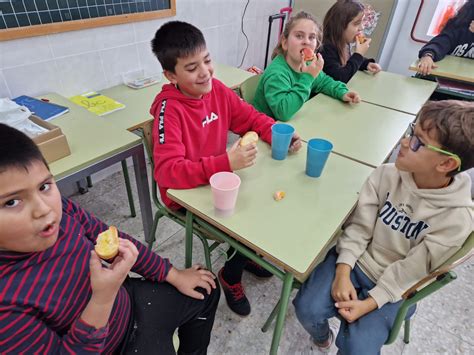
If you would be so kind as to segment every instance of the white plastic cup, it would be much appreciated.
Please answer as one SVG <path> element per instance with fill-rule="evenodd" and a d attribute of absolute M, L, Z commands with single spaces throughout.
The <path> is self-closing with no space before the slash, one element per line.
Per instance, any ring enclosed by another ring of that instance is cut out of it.
<path fill-rule="evenodd" d="M 231 172 L 219 172 L 212 175 L 210 179 L 211 191 L 212 189 L 213 202 L 216 215 L 224 217 L 232 215 L 234 211 L 241 182 L 241 180 L 239 176 Z"/>

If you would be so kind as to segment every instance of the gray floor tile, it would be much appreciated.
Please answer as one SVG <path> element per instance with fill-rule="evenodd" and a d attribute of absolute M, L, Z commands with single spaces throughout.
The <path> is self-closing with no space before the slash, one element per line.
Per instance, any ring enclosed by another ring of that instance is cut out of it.
<path fill-rule="evenodd" d="M 417 315 L 414 320 L 410 339 L 410 343 L 405 346 L 403 353 L 403 355 L 428 354 L 474 354 L 474 347 L 470 344 L 459 337 L 450 333 L 441 327 L 438 322 L 434 323 L 423 318 Z"/>

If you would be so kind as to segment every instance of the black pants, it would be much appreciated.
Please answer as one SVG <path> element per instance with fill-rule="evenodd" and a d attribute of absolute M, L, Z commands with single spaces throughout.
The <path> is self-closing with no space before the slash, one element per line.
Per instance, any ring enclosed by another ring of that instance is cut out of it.
<path fill-rule="evenodd" d="M 153 353 L 166 354 L 175 354 L 172 337 L 177 328 L 180 342 L 178 354 L 206 354 L 209 343 L 215 315 L 220 295 L 219 287 L 208 295 L 205 290 L 198 288 L 197 290 L 206 296 L 204 300 L 197 300 L 182 294 L 178 290 L 168 283 L 160 283 L 135 278 L 126 280 L 125 286 L 131 298 L 132 306 L 132 317 L 128 333 L 122 348 L 122 354 L 149 354 Z"/>
<path fill-rule="evenodd" d="M 241 281 L 242 276 L 245 266 L 250 259 L 249 259 L 242 254 L 236 251 L 234 248 L 230 247 L 227 252 L 227 258 L 231 258 L 225 262 L 223 271 L 224 275 L 224 280 L 232 285 Z"/>

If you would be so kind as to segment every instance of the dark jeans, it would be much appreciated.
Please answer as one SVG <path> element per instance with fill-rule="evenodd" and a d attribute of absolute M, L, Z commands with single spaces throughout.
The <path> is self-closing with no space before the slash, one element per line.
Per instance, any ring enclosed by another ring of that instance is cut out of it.
<path fill-rule="evenodd" d="M 206 296 L 204 300 L 198 300 L 182 294 L 174 287 L 167 283 L 160 283 L 135 278 L 126 280 L 125 286 L 131 298 L 132 306 L 132 317 L 127 335 L 121 353 L 126 354 L 149 354 L 153 353 L 166 354 L 175 354 L 172 338 L 177 328 L 180 344 L 177 354 L 206 354 L 210 339 L 211 332 L 220 295 L 219 287 L 207 295 L 206 291 L 200 288 L 196 289 Z"/>

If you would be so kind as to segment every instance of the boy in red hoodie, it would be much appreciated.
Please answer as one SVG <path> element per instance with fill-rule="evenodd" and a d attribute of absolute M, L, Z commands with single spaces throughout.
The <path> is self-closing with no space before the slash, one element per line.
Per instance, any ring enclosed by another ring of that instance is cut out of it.
<path fill-rule="evenodd" d="M 252 130 L 256 132 L 264 142 L 271 143 L 271 127 L 274 123 L 273 119 L 257 111 L 250 105 L 241 100 L 236 94 L 213 76 L 213 66 L 202 32 L 192 25 L 184 22 L 174 21 L 165 24 L 157 31 L 151 43 L 153 52 L 157 57 L 170 84 L 164 86 L 153 102 L 150 112 L 155 118 L 153 130 L 153 155 L 155 164 L 154 177 L 158 185 L 163 202 L 170 209 L 180 209 L 181 206 L 171 201 L 166 194 L 167 188 L 186 189 L 208 184 L 210 178 L 214 173 L 224 171 L 234 171 L 252 166 L 256 162 L 257 148 L 255 143 L 240 147 L 238 141 L 226 152 L 228 130 L 240 135 Z M 244 268 L 260 277 L 270 277 L 270 273 L 238 253 L 219 271 L 219 276 L 229 307 L 239 315 L 249 315 L 250 305 L 240 281 Z M 300 137 L 295 133 L 290 148 L 291 153 L 301 149 Z"/>

